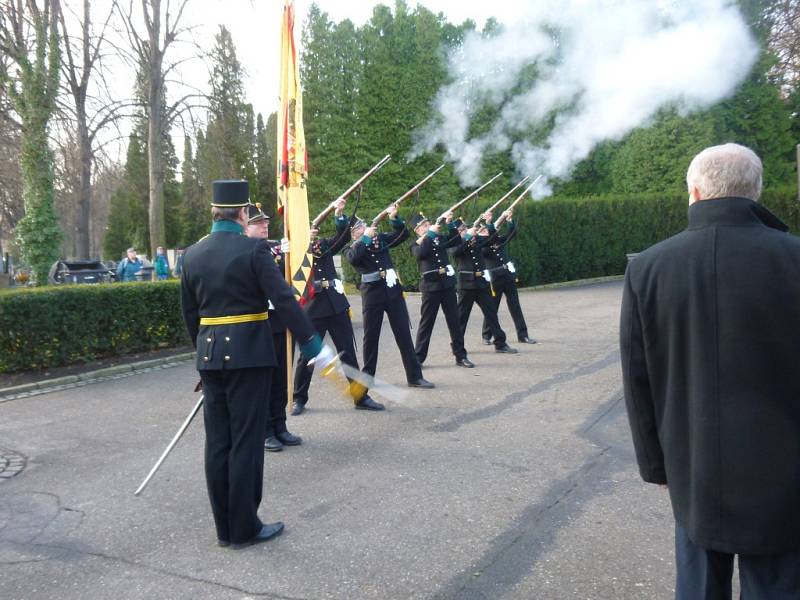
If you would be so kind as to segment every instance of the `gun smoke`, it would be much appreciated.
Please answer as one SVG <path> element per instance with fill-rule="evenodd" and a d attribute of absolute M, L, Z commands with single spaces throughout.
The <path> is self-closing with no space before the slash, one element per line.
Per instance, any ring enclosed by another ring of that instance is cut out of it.
<path fill-rule="evenodd" d="M 416 133 L 410 159 L 443 146 L 464 187 L 479 184 L 482 161 L 487 154 L 510 151 L 519 176 L 542 174 L 547 178 L 568 178 L 575 165 L 588 156 L 598 142 L 618 140 L 637 127 L 647 124 L 661 107 L 674 106 L 683 114 L 709 106 L 732 94 L 755 62 L 759 49 L 738 9 L 726 0 L 568 0 L 531 7 L 514 23 L 487 37 L 473 31 L 447 57 L 451 83 L 440 89 L 433 102 L 433 119 Z M 497 113 L 487 133 L 475 137 L 470 131 L 474 116 L 488 109 Z M 536 197 L 549 194 L 548 185 L 538 187 Z"/>

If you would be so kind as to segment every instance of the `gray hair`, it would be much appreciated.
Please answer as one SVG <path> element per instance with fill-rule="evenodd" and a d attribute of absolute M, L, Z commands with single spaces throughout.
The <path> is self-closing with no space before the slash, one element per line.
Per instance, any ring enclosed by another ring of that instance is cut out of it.
<path fill-rule="evenodd" d="M 212 207 L 212 213 L 213 221 L 229 220 L 234 221 L 238 221 L 242 207 Z"/>
<path fill-rule="evenodd" d="M 694 157 L 687 171 L 687 184 L 690 194 L 693 187 L 699 190 L 701 199 L 710 199 L 728 197 L 744 197 L 758 202 L 762 190 L 762 163 L 758 156 L 749 148 L 732 143 L 707 148 Z"/>

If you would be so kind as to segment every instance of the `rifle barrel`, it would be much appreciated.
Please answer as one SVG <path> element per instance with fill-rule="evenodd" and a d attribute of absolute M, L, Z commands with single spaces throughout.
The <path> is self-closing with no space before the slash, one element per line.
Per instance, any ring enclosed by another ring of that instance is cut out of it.
<path fill-rule="evenodd" d="M 504 173 L 501 171 L 496 175 L 485 183 L 452 206 L 445 212 L 455 211 L 457 209 L 472 198 L 502 175 Z M 437 223 L 444 219 L 444 213 L 437 218 Z"/>
<path fill-rule="evenodd" d="M 473 224 L 474 228 L 478 226 L 482 218 L 484 213 L 493 211 L 503 202 L 515 191 L 529 180 L 531 176 L 526 176 L 507 193 L 501 197 L 498 201 L 493 204 L 487 209 L 480 214 L 476 219 Z"/>
<path fill-rule="evenodd" d="M 391 160 L 391 155 L 386 155 L 343 193 L 337 199 L 345 199 L 357 189 L 367 179 L 380 169 Z M 334 209 L 335 200 L 325 208 L 311 223 L 312 228 L 318 227 L 322 222 Z"/>

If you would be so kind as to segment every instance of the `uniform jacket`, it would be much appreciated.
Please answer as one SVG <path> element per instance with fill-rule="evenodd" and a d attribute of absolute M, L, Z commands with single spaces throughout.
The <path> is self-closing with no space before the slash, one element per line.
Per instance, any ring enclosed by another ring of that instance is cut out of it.
<path fill-rule="evenodd" d="M 354 242 L 344 253 L 345 257 L 359 274 L 365 274 L 394 269 L 390 249 L 405 241 L 410 236 L 403 220 L 396 219 L 392 221 L 393 230 L 392 234 L 378 233 L 373 240 L 364 236 Z M 388 287 L 382 278 L 373 283 L 361 283 L 362 306 L 382 303 L 402 295 L 402 284 L 399 280 L 394 286 Z"/>
<path fill-rule="evenodd" d="M 281 241 L 270 240 L 266 240 L 271 252 L 272 257 L 282 277 L 285 282 L 285 267 L 284 256 L 280 249 L 281 245 Z M 268 305 L 268 311 L 271 329 L 273 335 L 277 335 L 285 333 L 287 329 L 286 324 L 276 310 Z M 272 302 L 272 307 L 276 306 Z"/>
<path fill-rule="evenodd" d="M 222 317 L 265 312 L 270 299 L 302 345 L 316 334 L 310 322 L 299 306 L 291 289 L 276 266 L 266 241 L 249 238 L 239 233 L 220 231 L 212 233 L 189 248 L 185 254 L 181 284 L 182 313 L 190 336 L 197 350 L 197 370 L 237 369 L 277 365 L 272 342 L 271 319 L 230 325 L 200 325 L 200 317 Z"/>
<path fill-rule="evenodd" d="M 344 248 L 350 240 L 348 229 L 349 221 L 347 217 L 343 216 L 336 219 L 336 234 L 332 237 L 319 239 L 311 244 L 310 251 L 313 257 L 312 280 L 314 287 L 314 295 L 305 307 L 307 314 L 313 319 L 322 318 L 346 312 L 350 306 L 345 294 L 337 291 L 333 285 L 334 280 L 339 279 L 334 263 L 334 256 Z"/>
<path fill-rule="evenodd" d="M 516 235 L 518 231 L 513 221 L 507 221 L 508 225 L 508 229 L 505 235 L 496 235 L 492 243 L 485 245 L 483 253 L 487 268 L 491 271 L 492 281 L 510 280 L 516 281 L 516 275 L 508 270 L 507 264 L 511 261 L 507 253 L 507 245 Z"/>
<path fill-rule="evenodd" d="M 485 271 L 487 267 L 484 257 L 484 250 L 496 237 L 496 232 L 493 225 L 489 225 L 489 236 L 476 236 L 468 241 L 463 240 L 451 251 L 455 262 L 458 279 L 458 289 L 473 290 L 488 288 L 490 283 L 483 277 L 475 274 Z"/>
<path fill-rule="evenodd" d="M 437 234 L 429 230 L 419 244 L 415 238 L 410 244 L 412 255 L 416 258 L 420 271 L 420 281 L 419 288 L 421 292 L 431 292 L 445 290 L 455 286 L 457 278 L 455 272 L 451 275 L 439 271 L 450 266 L 447 249 L 461 245 L 461 238 L 455 226 L 449 226 L 447 234 Z"/>
<path fill-rule="evenodd" d="M 761 205 L 741 197 L 696 202 L 689 207 L 688 229 L 654 246 L 634 258 L 627 269 L 623 294 L 620 335 L 625 398 L 640 472 L 645 481 L 668 485 L 676 521 L 685 528 L 691 540 L 702 547 L 728 553 L 769 554 L 800 550 L 800 280 L 800 239 L 786 233 L 787 227 Z"/>

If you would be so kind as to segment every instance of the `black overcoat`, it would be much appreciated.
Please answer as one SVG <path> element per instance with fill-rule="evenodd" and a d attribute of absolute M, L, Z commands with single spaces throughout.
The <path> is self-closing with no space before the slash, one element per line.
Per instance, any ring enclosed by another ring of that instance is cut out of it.
<path fill-rule="evenodd" d="M 800 550 L 800 266 L 800 239 L 786 233 L 786 226 L 761 205 L 742 197 L 699 201 L 690 206 L 688 229 L 646 250 L 631 261 L 625 277 L 620 330 L 624 393 L 640 472 L 645 481 L 668 485 L 676 521 L 686 529 L 691 540 L 705 548 L 731 553 L 770 554 Z"/>

